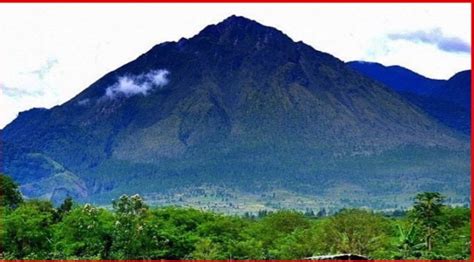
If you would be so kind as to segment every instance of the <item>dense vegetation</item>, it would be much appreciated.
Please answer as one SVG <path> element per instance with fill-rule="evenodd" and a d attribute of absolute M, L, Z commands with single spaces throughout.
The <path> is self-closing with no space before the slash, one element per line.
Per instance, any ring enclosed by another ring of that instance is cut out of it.
<path fill-rule="evenodd" d="M 412 210 L 389 215 L 376 213 L 366 210 L 344 209 L 331 216 L 307 214 L 286 210 L 275 212 L 262 212 L 240 216 L 229 216 L 194 209 L 173 207 L 149 208 L 140 196 L 123 196 L 113 202 L 112 210 L 93 206 L 89 204 L 81 205 L 73 202 L 71 198 L 66 198 L 62 204 L 55 208 L 50 201 L 34 200 L 23 200 L 15 183 L 8 176 L 0 175 L 2 195 L 0 199 L 2 216 L 0 229 L 1 241 L 1 255 L 3 259 L 298 259 L 314 255 L 345 252 L 365 255 L 375 259 L 409 259 L 413 258 L 446 259 L 467 259 L 470 254 L 470 212 L 468 208 L 443 206 L 443 195 L 428 192 L 417 194 Z"/>

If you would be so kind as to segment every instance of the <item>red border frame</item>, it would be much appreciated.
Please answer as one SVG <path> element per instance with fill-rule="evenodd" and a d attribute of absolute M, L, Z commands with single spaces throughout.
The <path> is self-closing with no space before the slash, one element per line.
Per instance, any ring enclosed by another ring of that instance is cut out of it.
<path fill-rule="evenodd" d="M 451 0 L 453 1 L 445 0 L 412 0 L 414 1 L 406 0 L 297 0 L 293 1 L 289 0 L 135 0 L 137 1 L 129 0 L 0 0 L 0 3 L 469 3 L 473 4 L 471 0 Z M 472 26 L 472 20 L 471 23 Z"/>
<path fill-rule="evenodd" d="M 0 3 L 471 3 L 471 11 L 472 9 L 472 0 L 451 0 L 453 1 L 445 0 L 412 0 L 414 1 L 406 0 L 297 0 L 293 1 L 289 0 L 135 0 L 137 1 L 129 0 L 0 0 Z M 471 25 L 472 27 L 472 20 Z"/>
<path fill-rule="evenodd" d="M 137 0 L 135 1 L 131 0 L 0 0 L 0 4 L 5 3 L 90 3 L 471 3 L 471 46 L 474 41 L 472 16 L 474 12 L 474 0 L 417 0 L 412 1 L 408 0 L 323 0 L 297 0 L 293 1 L 289 0 Z M 472 139 L 474 135 L 474 118 L 473 120 L 474 108 L 472 102 L 474 99 L 474 84 L 472 80 L 474 76 L 473 69 L 474 63 L 472 51 L 471 52 L 471 134 L 470 143 L 471 147 L 470 151 L 471 155 L 470 182 L 471 212 L 471 256 L 468 261 L 474 261 L 474 223 L 474 212 L 472 209 L 472 200 L 474 197 L 474 181 L 473 183 L 474 161 L 472 157 L 474 151 L 474 140 Z M 56 260 L 59 261 L 88 261 L 93 262 L 97 261 L 116 262 L 122 261 L 133 262 L 142 262 L 142 260 Z M 303 261 L 307 262 L 307 260 L 246 260 L 249 261 L 280 261 L 284 262 L 299 261 Z M 432 261 L 430 260 L 371 260 L 374 261 L 396 261 L 394 262 L 409 261 L 413 262 L 420 261 Z M 230 260 L 190 260 L 193 261 L 208 261 L 212 262 L 227 261 Z M 151 261 L 171 262 L 184 260 L 153 260 Z M 33 262 L 46 261 L 50 261 L 48 260 L 28 260 Z M 462 261 L 460 260 L 438 260 L 441 261 Z M 11 260 L 14 261 L 23 261 L 21 260 Z M 326 260 L 329 261 L 336 261 L 334 260 Z"/>
<path fill-rule="evenodd" d="M 472 69 L 474 64 L 472 50 L 471 48 L 471 134 L 470 139 L 471 143 L 471 147 L 470 151 L 471 155 L 471 172 L 470 176 L 471 200 L 470 199 L 471 205 L 471 254 L 470 261 L 474 261 L 474 248 L 473 244 L 474 236 L 474 227 L 473 223 L 474 219 L 474 213 L 472 209 L 472 201 L 474 197 L 474 190 L 473 175 L 474 167 L 473 169 L 474 162 L 472 156 L 474 152 L 473 148 L 474 144 L 473 139 L 474 131 L 472 128 L 474 123 L 472 115 L 473 115 L 474 109 L 472 103 L 474 96 L 473 88 L 474 90 L 474 85 L 472 81 L 474 75 L 472 71 Z M 473 24 L 472 17 L 474 10 L 474 5 L 471 1 L 471 46 L 474 39 L 473 32 Z"/>

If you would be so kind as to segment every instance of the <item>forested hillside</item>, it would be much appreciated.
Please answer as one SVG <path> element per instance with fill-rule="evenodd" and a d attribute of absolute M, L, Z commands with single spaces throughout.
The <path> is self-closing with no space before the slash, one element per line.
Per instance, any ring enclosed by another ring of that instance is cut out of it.
<path fill-rule="evenodd" d="M 410 70 L 400 66 L 385 66 L 378 63 L 359 61 L 353 61 L 345 64 L 361 73 L 384 84 L 392 89 L 422 109 L 428 114 L 443 124 L 452 128 L 466 135 L 470 135 L 471 98 L 470 100 L 471 88 L 471 70 L 460 71 L 447 80 L 430 79 Z"/>

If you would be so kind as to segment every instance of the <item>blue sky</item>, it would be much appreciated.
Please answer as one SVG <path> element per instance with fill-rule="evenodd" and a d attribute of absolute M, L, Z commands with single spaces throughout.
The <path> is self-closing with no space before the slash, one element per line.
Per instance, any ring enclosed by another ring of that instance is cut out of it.
<path fill-rule="evenodd" d="M 153 45 L 166 41 L 175 41 L 182 37 L 191 37 L 207 25 L 219 22 L 232 14 L 242 15 L 281 30 L 296 41 L 303 41 L 317 49 L 330 53 L 345 61 L 358 60 L 374 61 L 387 65 L 401 65 L 432 78 L 447 79 L 456 72 L 470 68 L 470 51 L 471 47 L 470 4 L 450 4 L 0 4 L 0 30 L 2 37 L 0 48 L 0 129 L 14 119 L 19 112 L 34 107 L 51 107 L 65 102 L 84 89 L 103 75 L 149 50 Z"/>

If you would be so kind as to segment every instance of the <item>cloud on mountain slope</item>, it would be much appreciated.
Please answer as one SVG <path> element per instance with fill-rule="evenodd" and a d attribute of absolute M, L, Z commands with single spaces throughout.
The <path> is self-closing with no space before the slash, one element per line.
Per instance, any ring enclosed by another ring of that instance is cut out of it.
<path fill-rule="evenodd" d="M 108 99 L 113 99 L 120 96 L 128 97 L 141 94 L 142 95 L 147 95 L 152 90 L 157 88 L 161 88 L 167 85 L 169 81 L 168 77 L 170 73 L 167 69 L 160 69 L 158 70 L 153 70 L 149 72 L 133 76 L 123 76 L 119 77 L 116 83 L 108 87 L 107 87 L 105 95 Z"/>

